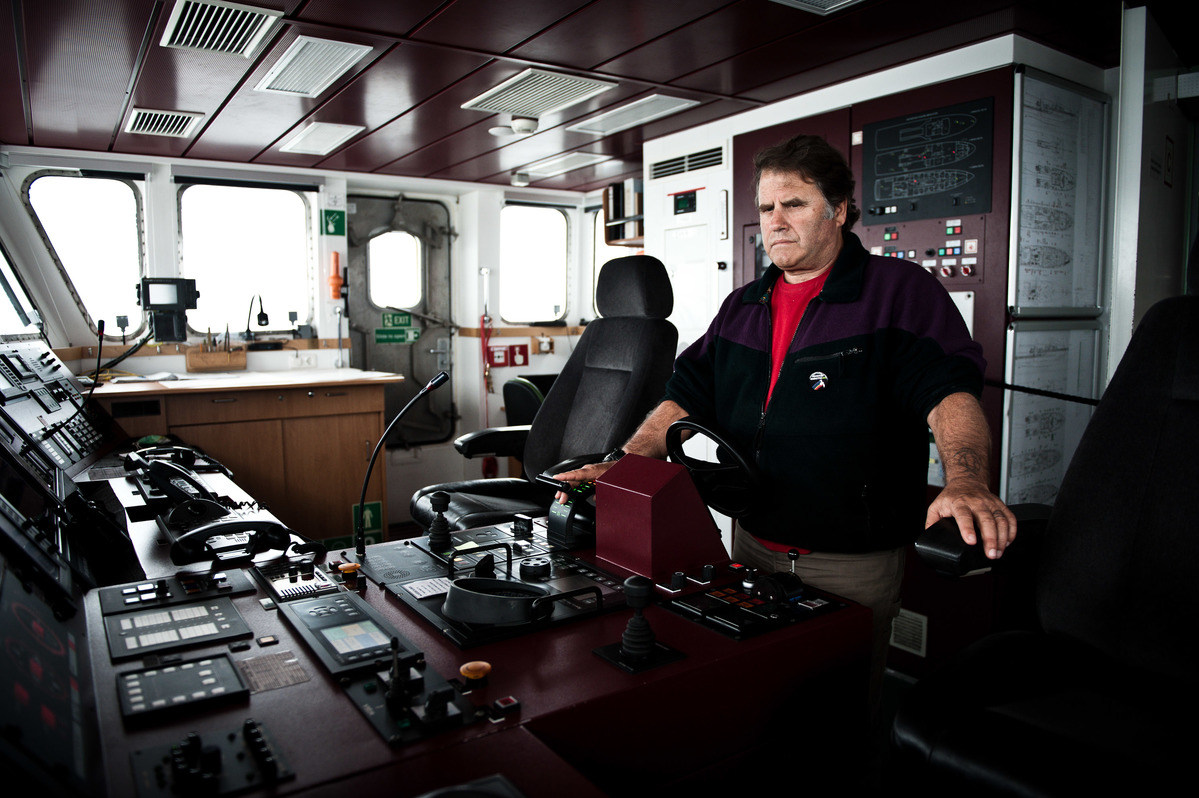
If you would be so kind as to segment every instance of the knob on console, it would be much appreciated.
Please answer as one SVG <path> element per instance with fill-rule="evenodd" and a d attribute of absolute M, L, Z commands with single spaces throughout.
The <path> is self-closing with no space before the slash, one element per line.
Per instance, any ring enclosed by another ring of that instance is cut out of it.
<path fill-rule="evenodd" d="M 526 581 L 534 581 L 549 578 L 552 572 L 552 566 L 550 558 L 545 556 L 523 558 L 519 563 L 519 575 L 521 580 Z"/>

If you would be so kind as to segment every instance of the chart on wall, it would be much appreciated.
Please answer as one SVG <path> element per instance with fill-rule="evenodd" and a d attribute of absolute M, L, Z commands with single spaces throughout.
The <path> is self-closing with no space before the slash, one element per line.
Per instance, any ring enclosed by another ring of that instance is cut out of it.
<path fill-rule="evenodd" d="M 1017 239 L 1010 303 L 1016 316 L 1097 315 L 1099 311 L 1099 267 L 1102 237 L 1101 201 L 1104 192 L 1107 102 L 1102 98 L 1031 75 L 1023 75 L 1021 91 Z"/>
<path fill-rule="evenodd" d="M 1013 392 L 1009 393 L 1008 416 L 1004 442 L 1004 472 L 1001 476 L 1002 498 L 1009 503 L 1053 503 L 1065 472 L 1092 413 L 1092 405 L 1069 400 L 1063 397 L 1095 398 L 1097 391 L 1100 327 L 1096 321 L 1026 321 L 1013 324 L 1008 339 L 1008 382 L 1045 393 Z"/>
<path fill-rule="evenodd" d="M 989 212 L 991 208 L 992 174 L 993 98 L 988 98 L 913 114 L 863 126 L 862 180 L 864 211 L 871 225 L 882 221 L 899 222 Z"/>

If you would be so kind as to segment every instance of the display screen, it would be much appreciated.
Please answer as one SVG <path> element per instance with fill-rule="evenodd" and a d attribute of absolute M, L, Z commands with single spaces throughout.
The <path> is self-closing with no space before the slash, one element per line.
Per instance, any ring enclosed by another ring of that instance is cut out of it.
<path fill-rule="evenodd" d="M 340 654 L 349 654 L 391 644 L 389 639 L 372 621 L 366 620 L 341 625 L 320 630 L 334 651 Z"/>
<path fill-rule="evenodd" d="M 174 284 L 166 283 L 148 283 L 149 302 L 151 306 L 174 305 L 179 303 L 177 288 Z"/>

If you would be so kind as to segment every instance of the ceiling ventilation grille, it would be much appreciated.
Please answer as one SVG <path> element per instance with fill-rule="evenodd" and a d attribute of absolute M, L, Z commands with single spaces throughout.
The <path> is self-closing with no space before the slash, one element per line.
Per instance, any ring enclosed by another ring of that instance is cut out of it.
<path fill-rule="evenodd" d="M 281 18 L 283 12 L 256 8 L 217 0 L 177 0 L 168 20 L 161 46 L 238 55 L 248 58 L 266 35 Z"/>
<path fill-rule="evenodd" d="M 809 12 L 817 15 L 824 16 L 828 15 L 847 7 L 863 2 L 863 0 L 771 0 L 774 2 Z"/>
<path fill-rule="evenodd" d="M 721 165 L 723 164 L 723 148 L 719 147 L 656 162 L 650 167 L 650 179 L 656 179 Z"/>
<path fill-rule="evenodd" d="M 281 93 L 295 96 L 316 97 L 373 49 L 367 46 L 303 36 L 299 37 L 254 88 L 259 91 Z"/>
<path fill-rule="evenodd" d="M 538 118 L 546 114 L 553 113 L 614 88 L 618 84 L 589 78 L 579 77 L 536 69 L 528 69 L 496 87 L 463 104 L 461 108 L 511 114 L 515 116 Z"/>
<path fill-rule="evenodd" d="M 133 108 L 124 131 L 130 133 L 184 138 L 189 137 L 204 115 L 200 113 Z"/>
<path fill-rule="evenodd" d="M 610 135 L 681 111 L 697 105 L 699 101 L 654 94 L 637 101 L 569 126 L 567 130 L 599 135 Z"/>

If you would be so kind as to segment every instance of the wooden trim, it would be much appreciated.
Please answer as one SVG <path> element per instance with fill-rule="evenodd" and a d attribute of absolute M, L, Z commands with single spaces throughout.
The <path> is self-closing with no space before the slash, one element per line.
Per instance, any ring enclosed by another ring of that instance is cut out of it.
<path fill-rule="evenodd" d="M 173 343 L 148 344 L 131 357 L 148 357 L 185 355 L 189 349 L 202 347 L 200 343 Z M 338 349 L 337 339 L 272 339 L 268 338 L 258 341 L 271 343 L 282 342 L 282 350 Z M 75 346 L 53 349 L 54 353 L 63 361 L 72 361 L 97 358 L 95 346 Z M 100 358 L 110 359 L 126 352 L 134 342 L 124 344 L 105 343 Z M 343 338 L 341 348 L 350 349 L 350 338 Z M 235 349 L 245 348 L 245 342 L 237 342 Z"/>
<path fill-rule="evenodd" d="M 544 335 L 554 336 L 561 335 L 580 336 L 586 327 L 581 326 L 572 326 L 554 327 L 532 326 L 514 327 L 500 327 L 491 329 L 489 335 L 491 339 L 507 338 L 538 337 Z M 460 336 L 464 337 L 481 338 L 481 328 L 474 328 L 460 327 L 457 331 Z"/>

